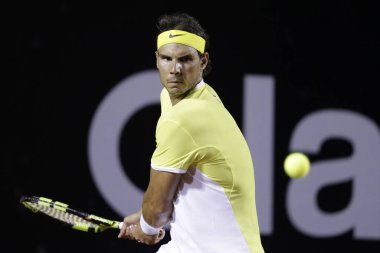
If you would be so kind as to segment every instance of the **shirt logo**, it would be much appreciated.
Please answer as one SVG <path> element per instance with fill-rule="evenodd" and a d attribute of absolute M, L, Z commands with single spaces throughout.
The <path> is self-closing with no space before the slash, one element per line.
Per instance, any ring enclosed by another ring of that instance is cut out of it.
<path fill-rule="evenodd" d="M 169 37 L 170 38 L 172 38 L 185 35 L 186 34 L 174 34 L 173 36 L 170 32 Z"/>

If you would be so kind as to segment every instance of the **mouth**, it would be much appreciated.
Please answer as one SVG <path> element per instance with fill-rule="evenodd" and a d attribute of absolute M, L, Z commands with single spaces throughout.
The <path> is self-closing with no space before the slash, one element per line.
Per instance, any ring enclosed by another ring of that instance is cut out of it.
<path fill-rule="evenodd" d="M 167 83 L 167 87 L 171 89 L 178 89 L 184 85 L 184 82 L 182 80 L 178 80 L 172 79 L 173 80 L 168 80 Z"/>
<path fill-rule="evenodd" d="M 181 80 L 169 80 L 166 82 L 171 83 L 178 84 L 179 83 L 183 83 L 183 81 Z"/>

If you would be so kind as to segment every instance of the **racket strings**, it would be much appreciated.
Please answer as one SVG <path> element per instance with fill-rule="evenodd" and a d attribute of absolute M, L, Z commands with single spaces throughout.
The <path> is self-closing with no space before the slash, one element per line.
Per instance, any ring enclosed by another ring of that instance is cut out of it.
<path fill-rule="evenodd" d="M 95 229 L 99 226 L 83 218 L 71 213 L 48 206 L 42 205 L 37 204 L 39 203 L 29 203 L 33 209 L 37 210 L 56 219 L 71 225 L 91 228 Z"/>

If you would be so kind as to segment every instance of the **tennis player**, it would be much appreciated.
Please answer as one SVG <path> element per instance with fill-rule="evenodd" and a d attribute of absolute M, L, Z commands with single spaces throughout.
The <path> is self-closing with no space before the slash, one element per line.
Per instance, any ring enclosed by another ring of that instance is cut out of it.
<path fill-rule="evenodd" d="M 209 42 L 206 32 L 195 18 L 185 13 L 161 16 L 158 21 L 159 34 L 157 38 L 156 64 L 164 87 L 161 93 L 161 115 L 158 121 L 156 131 L 156 148 L 151 159 L 151 170 L 149 184 L 144 196 L 141 210 L 124 218 L 124 224 L 118 237 L 132 239 L 150 245 L 160 242 L 159 230 L 166 224 L 170 224 L 170 241 L 160 246 L 159 253 L 263 253 L 256 210 L 254 169 L 249 148 L 243 135 L 234 119 L 224 106 L 219 96 L 209 84 L 205 83 L 204 78 L 210 70 L 210 62 L 208 50 Z"/>

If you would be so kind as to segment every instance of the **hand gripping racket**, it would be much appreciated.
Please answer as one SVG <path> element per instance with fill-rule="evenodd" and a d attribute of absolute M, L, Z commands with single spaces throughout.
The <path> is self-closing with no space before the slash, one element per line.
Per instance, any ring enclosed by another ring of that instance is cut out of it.
<path fill-rule="evenodd" d="M 123 222 L 119 221 L 111 220 L 94 215 L 79 211 L 69 207 L 67 204 L 49 199 L 49 198 L 33 196 L 21 196 L 20 203 L 35 213 L 41 213 L 60 221 L 67 225 L 68 225 L 75 229 L 87 232 L 98 233 L 110 228 L 117 229 L 121 229 Z"/>

